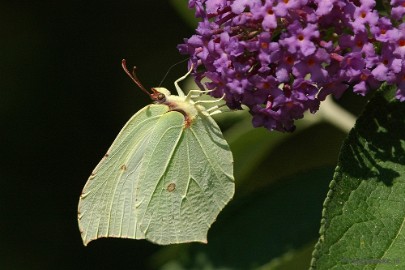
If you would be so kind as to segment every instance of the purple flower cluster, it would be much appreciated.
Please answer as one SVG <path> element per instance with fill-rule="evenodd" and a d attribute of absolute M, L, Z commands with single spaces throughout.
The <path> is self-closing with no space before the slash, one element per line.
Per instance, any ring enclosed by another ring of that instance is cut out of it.
<path fill-rule="evenodd" d="M 294 129 L 294 120 L 302 118 L 305 111 L 317 112 L 321 101 L 331 94 L 339 98 L 350 85 L 355 93 L 363 95 L 378 87 L 384 82 L 398 87 L 396 98 L 405 102 L 405 25 L 402 21 L 405 13 L 405 0 L 391 0 L 389 17 L 381 15 L 376 8 L 376 2 L 372 0 L 355 0 L 351 1 L 329 0 L 189 0 L 189 7 L 195 9 L 197 17 L 201 19 L 195 34 L 178 47 L 181 53 L 190 56 L 190 61 L 195 67 L 193 74 L 200 87 L 214 90 L 211 95 L 218 97 L 225 95 L 226 104 L 232 109 L 240 109 L 242 105 L 246 105 L 253 116 L 253 123 L 255 127 L 263 126 L 270 130 L 289 131 Z M 209 82 L 202 82 L 205 77 Z"/>

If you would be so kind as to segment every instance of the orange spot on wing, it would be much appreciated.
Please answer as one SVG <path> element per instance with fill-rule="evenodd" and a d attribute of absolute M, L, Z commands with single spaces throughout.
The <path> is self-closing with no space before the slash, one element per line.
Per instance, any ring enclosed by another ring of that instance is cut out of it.
<path fill-rule="evenodd" d="M 170 183 L 167 187 L 167 191 L 169 192 L 173 192 L 174 191 L 176 187 L 175 183 Z"/>

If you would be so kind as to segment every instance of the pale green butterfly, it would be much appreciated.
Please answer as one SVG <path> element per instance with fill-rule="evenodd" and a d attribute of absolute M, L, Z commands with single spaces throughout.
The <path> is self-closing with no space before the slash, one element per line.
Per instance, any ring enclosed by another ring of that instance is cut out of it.
<path fill-rule="evenodd" d="M 207 109 L 200 104 L 214 101 L 193 100 L 207 91 L 191 90 L 186 96 L 178 85 L 191 71 L 176 81 L 175 85 L 178 95 L 171 95 L 166 88 L 152 88 L 151 94 L 142 86 L 134 71 L 130 73 L 126 68 L 125 59 L 121 63 L 125 71 L 138 86 L 151 97 L 155 104 L 148 105 L 139 111 L 128 121 L 89 178 L 80 197 L 78 209 L 78 221 L 84 246 L 93 240 L 103 237 L 115 237 L 137 239 L 146 239 L 159 245 L 197 241 L 206 243 L 208 230 L 220 212 L 233 196 L 234 192 L 233 161 L 232 153 L 218 126 L 210 115 L 218 111 L 218 106 Z"/>

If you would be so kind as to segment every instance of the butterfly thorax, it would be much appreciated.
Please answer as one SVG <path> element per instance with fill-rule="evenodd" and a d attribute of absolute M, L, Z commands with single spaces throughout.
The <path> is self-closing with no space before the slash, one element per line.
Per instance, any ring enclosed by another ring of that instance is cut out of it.
<path fill-rule="evenodd" d="M 161 104 L 167 105 L 171 111 L 177 111 L 183 114 L 185 118 L 185 125 L 186 127 L 190 126 L 195 118 L 200 114 L 206 114 L 206 109 L 202 106 L 195 103 L 192 99 L 185 96 L 171 95 L 170 91 L 165 88 L 155 88 L 152 90 L 156 91 L 154 97 L 155 102 Z"/>

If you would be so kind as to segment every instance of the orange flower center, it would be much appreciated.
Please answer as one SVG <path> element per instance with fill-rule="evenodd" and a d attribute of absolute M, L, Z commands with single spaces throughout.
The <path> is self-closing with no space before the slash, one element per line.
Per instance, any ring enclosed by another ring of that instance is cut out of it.
<path fill-rule="evenodd" d="M 309 66 L 311 66 L 315 64 L 315 63 L 314 59 L 310 58 L 307 62 Z"/>
<path fill-rule="evenodd" d="M 298 36 L 298 40 L 303 41 L 304 40 L 304 36 L 301 34 L 299 35 Z"/>

